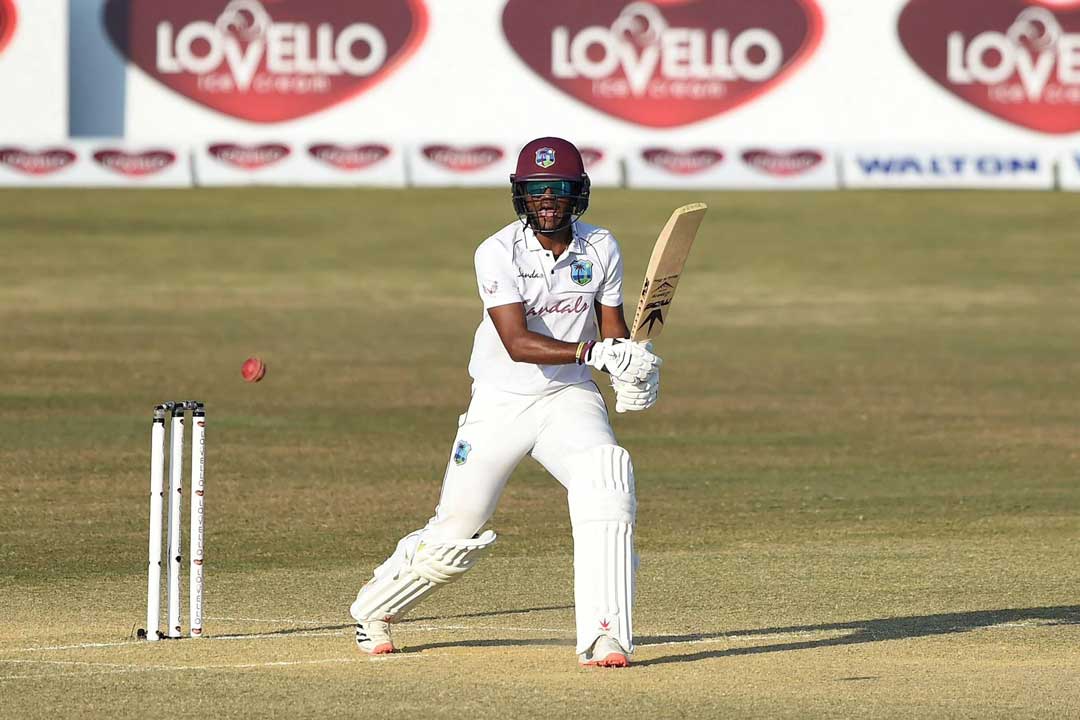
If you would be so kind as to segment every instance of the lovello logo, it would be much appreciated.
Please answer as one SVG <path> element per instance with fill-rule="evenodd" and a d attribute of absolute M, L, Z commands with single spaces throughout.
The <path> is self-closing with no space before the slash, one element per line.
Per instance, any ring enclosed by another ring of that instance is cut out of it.
<path fill-rule="evenodd" d="M 257 170 L 276 163 L 289 156 L 291 151 L 288 146 L 276 143 L 268 143 L 255 146 L 249 146 L 230 143 L 211 144 L 208 148 L 209 154 L 221 161 L 229 165 L 246 170 Z"/>
<path fill-rule="evenodd" d="M 310 145 L 307 151 L 313 158 L 338 169 L 348 171 L 356 171 L 372 166 L 388 157 L 392 150 L 387 146 L 375 144 L 368 144 L 348 146 L 329 143 Z"/>
<path fill-rule="evenodd" d="M 646 3 L 623 0 L 596 0 L 586 3 L 543 3 L 532 0 L 508 0 L 501 20 L 508 42 L 531 69 L 560 90 L 604 113 L 650 127 L 675 127 L 695 122 L 729 111 L 780 83 L 814 52 L 822 35 L 823 19 L 815 0 L 771 0 L 765 3 L 742 0 L 655 0 Z"/>
<path fill-rule="evenodd" d="M 0 0 L 0 50 L 1 52 L 10 41 L 14 34 L 17 20 L 17 15 L 13 0 Z"/>
<path fill-rule="evenodd" d="M 385 78 L 416 50 L 426 33 L 427 15 L 423 0 L 384 0 L 361 3 L 330 0 L 189 0 L 181 3 L 156 0 L 106 0 L 106 26 L 115 45 L 149 76 L 190 99 L 225 114 L 259 123 L 281 122 L 308 115 L 353 97 Z"/>
<path fill-rule="evenodd" d="M 1042 132 L 1060 134 L 1080 131 L 1080 1 L 1064 0 L 1037 2 L 1030 0 L 911 0 L 904 8 L 897 23 L 900 40 L 915 63 L 936 82 L 961 99 L 1008 122 Z"/>
<path fill-rule="evenodd" d="M 139 153 L 133 153 L 117 149 L 106 149 L 93 152 L 93 158 L 95 162 L 109 170 L 118 174 L 131 177 L 141 177 L 156 174 L 173 165 L 177 159 L 175 153 L 165 150 L 152 150 Z"/>
<path fill-rule="evenodd" d="M 483 169 L 499 161 L 505 154 L 501 148 L 493 146 L 458 147 L 446 145 L 430 145 L 422 148 L 421 152 L 430 161 L 447 169 L 457 172 L 471 172 Z"/>
<path fill-rule="evenodd" d="M 822 153 L 812 150 L 799 150 L 783 153 L 762 149 L 751 149 L 742 153 L 741 158 L 746 165 L 758 171 L 772 176 L 789 177 L 800 175 L 813 169 L 823 162 L 824 158 Z"/>
<path fill-rule="evenodd" d="M 642 159 L 648 164 L 673 174 L 682 175 L 691 175 L 703 172 L 722 162 L 724 157 L 721 151 L 709 148 L 701 148 L 685 151 L 680 151 L 664 148 L 649 148 L 642 151 Z"/>
<path fill-rule="evenodd" d="M 599 164 L 604 159 L 605 154 L 601 149 L 589 147 L 582 147 L 578 149 L 586 170 Z"/>
<path fill-rule="evenodd" d="M 25 174 L 39 176 L 47 175 L 60 171 L 76 162 L 77 156 L 75 152 L 60 148 L 52 148 L 39 151 L 32 151 L 17 147 L 2 147 L 0 151 L 0 163 L 17 171 Z"/>

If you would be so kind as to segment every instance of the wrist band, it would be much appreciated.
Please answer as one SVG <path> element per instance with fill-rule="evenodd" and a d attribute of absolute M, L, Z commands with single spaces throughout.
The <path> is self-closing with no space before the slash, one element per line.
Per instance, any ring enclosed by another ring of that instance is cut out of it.
<path fill-rule="evenodd" d="M 575 355 L 575 360 L 577 364 L 584 364 L 585 360 L 595 343 L 595 341 L 585 341 L 579 343 Z"/>

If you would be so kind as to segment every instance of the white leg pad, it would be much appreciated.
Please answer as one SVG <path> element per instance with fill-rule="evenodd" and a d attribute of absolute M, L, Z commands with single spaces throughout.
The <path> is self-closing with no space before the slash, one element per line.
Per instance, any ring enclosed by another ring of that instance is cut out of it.
<path fill-rule="evenodd" d="M 360 591 L 350 609 L 351 615 L 359 622 L 374 620 L 389 622 L 399 619 L 423 598 L 438 587 L 455 580 L 474 565 L 490 548 L 497 536 L 490 529 L 473 539 L 450 541 L 427 541 L 423 539 L 423 530 L 418 530 L 401 539 L 391 557 L 376 569 L 373 577 Z"/>
<path fill-rule="evenodd" d="M 618 446 L 605 445 L 578 454 L 568 461 L 575 477 L 569 492 L 569 503 L 574 537 L 575 601 L 578 653 L 586 652 L 600 635 L 613 636 L 628 653 L 633 650 L 632 610 L 637 561 L 633 548 L 636 503 L 633 470 L 628 451 Z"/>

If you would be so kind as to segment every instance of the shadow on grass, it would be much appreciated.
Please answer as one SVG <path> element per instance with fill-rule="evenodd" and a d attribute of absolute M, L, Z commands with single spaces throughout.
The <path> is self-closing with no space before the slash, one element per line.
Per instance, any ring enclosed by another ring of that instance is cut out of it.
<path fill-rule="evenodd" d="M 664 656 L 633 662 L 636 667 L 681 662 L 690 662 L 715 658 L 818 648 L 952 634 L 1020 622 L 1043 620 L 1048 625 L 1063 625 L 1080 624 L 1080 606 L 1056 606 L 1038 608 L 993 610 L 865 620 L 837 623 L 775 627 L 724 632 L 679 635 L 645 636 L 636 638 L 636 643 L 641 647 L 669 644 L 686 644 L 703 641 L 737 640 L 788 634 L 807 634 L 852 630 L 843 636 L 722 649 Z M 441 642 L 404 647 L 402 652 L 410 653 L 449 647 L 474 647 L 481 648 L 500 647 L 573 645 L 572 639 L 548 638 L 525 638 L 521 639 L 478 639 Z M 844 680 L 863 680 L 871 678 L 857 677 Z"/>
<path fill-rule="evenodd" d="M 638 637 L 636 642 L 642 646 L 682 643 L 706 640 L 738 639 L 787 634 L 806 634 L 820 632 L 853 631 L 843 636 L 722 649 L 664 656 L 635 662 L 636 667 L 681 662 L 690 662 L 714 658 L 818 648 L 953 634 L 1021 622 L 1046 621 L 1046 625 L 1065 625 L 1080 624 L 1080 605 L 1019 609 L 1005 609 L 877 619 L 837 623 L 780 627 L 687 635 Z"/>
<path fill-rule="evenodd" d="M 538 607 L 479 612 L 450 615 L 417 617 L 404 620 L 400 624 L 406 625 L 419 622 L 471 618 L 477 618 L 524 614 L 535 612 L 573 609 L 573 605 L 556 605 Z M 352 629 L 355 623 L 350 622 L 345 624 L 319 625 L 306 625 L 302 627 L 288 628 L 277 630 L 246 633 L 224 633 L 227 637 L 234 638 L 301 635 L 313 633 Z M 521 641 L 517 644 L 551 644 L 544 640 Z M 514 644 L 509 641 L 492 641 L 507 644 Z M 455 643 L 446 643 L 450 645 Z"/>
<path fill-rule="evenodd" d="M 535 612 L 573 609 L 574 605 L 554 605 L 548 606 L 518 609 L 467 613 L 452 615 L 433 616 L 413 618 L 411 617 L 402 622 L 406 623 L 467 618 L 489 617 L 530 613 Z"/>
<path fill-rule="evenodd" d="M 568 630 L 567 638 L 539 638 L 505 639 L 498 638 L 484 639 L 460 640 L 429 643 L 418 645 L 405 645 L 396 652 L 407 653 L 414 653 L 443 648 L 459 648 L 463 647 L 476 648 L 518 647 L 533 646 L 562 646 L 572 649 L 574 645 L 574 641 Z"/>
<path fill-rule="evenodd" d="M 696 661 L 724 657 L 820 648 L 953 634 L 1021 622 L 1044 621 L 1043 625 L 1080 625 L 1080 605 L 1019 609 L 1005 609 L 864 620 L 836 623 L 773 627 L 723 632 L 677 635 L 640 636 L 635 639 L 640 647 L 686 644 L 704 641 L 733 641 L 788 634 L 792 635 L 852 631 L 839 636 L 670 655 L 635 661 L 634 667 Z M 472 647 L 479 648 L 537 646 L 573 646 L 572 632 L 568 629 L 566 638 L 493 638 L 458 640 L 406 646 L 401 652 L 412 653 L 449 647 Z M 413 618 L 403 623 L 524 614 L 531 612 L 572 609 L 567 605 L 539 607 Z M 256 633 L 229 635 L 238 638 L 253 636 L 288 636 L 315 632 L 352 629 L 353 623 L 339 625 L 311 626 Z M 843 680 L 863 680 L 872 678 L 854 677 Z"/>

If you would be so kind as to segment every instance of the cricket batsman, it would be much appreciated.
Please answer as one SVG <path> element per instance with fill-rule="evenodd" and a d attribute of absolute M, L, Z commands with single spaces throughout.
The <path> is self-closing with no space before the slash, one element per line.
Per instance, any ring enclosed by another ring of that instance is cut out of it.
<path fill-rule="evenodd" d="M 591 375 L 591 368 L 607 373 L 616 392 L 616 411 L 643 411 L 656 403 L 661 361 L 646 343 L 633 343 L 623 315 L 623 266 L 619 246 L 609 230 L 579 221 L 589 205 L 590 185 L 579 150 L 563 138 L 543 137 L 524 145 L 510 179 L 513 205 L 519 218 L 481 243 L 474 256 L 477 288 L 485 310 L 475 336 L 469 367 L 473 383 L 469 409 L 461 416 L 435 514 L 423 528 L 407 534 L 359 592 L 350 609 L 356 623 L 356 643 L 361 651 L 375 655 L 395 651 L 390 626 L 435 589 L 459 578 L 492 546 L 497 536 L 490 530 L 480 532 L 491 517 L 511 472 L 527 454 L 543 465 L 566 490 L 573 531 L 577 652 L 582 666 L 627 667 L 633 648 L 632 616 L 636 565 L 634 530 L 636 506 L 634 473 L 629 453 L 615 440 L 604 401 Z"/>

